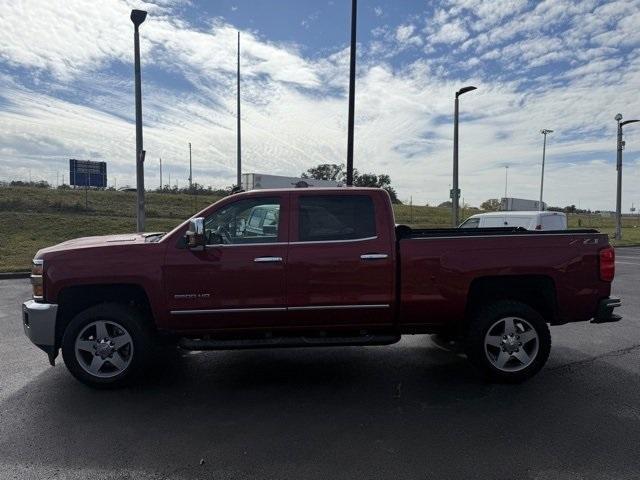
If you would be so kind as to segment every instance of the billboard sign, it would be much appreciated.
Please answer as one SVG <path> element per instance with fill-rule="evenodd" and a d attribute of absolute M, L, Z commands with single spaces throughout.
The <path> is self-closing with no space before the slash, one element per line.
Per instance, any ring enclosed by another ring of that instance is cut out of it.
<path fill-rule="evenodd" d="M 107 188 L 107 169 L 106 162 L 99 162 L 84 160 L 70 159 L 69 163 L 70 167 L 70 184 L 74 186 Z"/>

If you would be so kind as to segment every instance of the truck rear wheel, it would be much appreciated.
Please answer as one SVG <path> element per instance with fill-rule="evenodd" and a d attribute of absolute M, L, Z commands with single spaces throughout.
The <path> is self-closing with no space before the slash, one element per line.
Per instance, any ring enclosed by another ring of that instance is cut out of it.
<path fill-rule="evenodd" d="M 486 306 L 480 310 L 471 321 L 466 342 L 467 356 L 474 366 L 489 380 L 505 383 L 516 383 L 521 382 L 535 375 L 545 364 L 549 356 L 551 345 L 551 336 L 544 318 L 534 309 L 528 305 L 517 301 L 501 300 Z"/>
<path fill-rule="evenodd" d="M 137 309 L 114 303 L 107 303 L 88 308 L 74 317 L 66 329 L 62 341 L 62 355 L 68 370 L 80 381 L 92 387 L 101 388 L 114 388 L 122 386 L 145 369 L 151 350 L 151 336 L 144 317 Z"/>

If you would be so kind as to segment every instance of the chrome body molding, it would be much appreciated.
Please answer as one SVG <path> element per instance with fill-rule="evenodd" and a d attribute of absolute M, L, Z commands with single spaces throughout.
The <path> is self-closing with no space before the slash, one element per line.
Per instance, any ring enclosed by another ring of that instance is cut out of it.
<path fill-rule="evenodd" d="M 391 306 L 388 304 L 366 304 L 362 305 L 329 305 L 288 307 L 288 311 L 298 311 L 321 310 L 333 310 L 356 309 L 379 309 L 388 308 Z"/>
<path fill-rule="evenodd" d="M 270 312 L 284 312 L 287 310 L 286 307 L 260 307 L 256 308 L 239 308 L 217 309 L 201 309 L 179 310 L 172 310 L 170 313 L 173 315 L 192 315 L 199 314 L 222 313 L 247 313 Z"/>
<path fill-rule="evenodd" d="M 389 308 L 390 304 L 366 304 L 362 305 L 327 305 L 309 306 L 287 307 L 274 307 L 242 308 L 211 309 L 172 310 L 170 313 L 173 315 L 188 315 L 220 313 L 250 313 L 273 312 L 300 311 L 327 310 L 362 309 L 380 309 Z"/>
<path fill-rule="evenodd" d="M 367 241 L 374 240 L 378 238 L 378 236 L 373 236 L 371 237 L 366 237 L 354 239 L 335 240 L 315 241 L 301 241 L 289 242 L 290 245 L 297 245 L 318 244 L 326 244 L 347 243 L 362 242 Z"/>
<path fill-rule="evenodd" d="M 234 247 L 257 246 L 278 246 L 295 245 L 318 244 L 325 244 L 348 243 L 368 241 L 377 239 L 379 236 L 374 236 L 370 237 L 366 237 L 354 239 L 335 240 L 313 241 L 278 242 L 245 243 L 229 244 L 215 244 L 205 245 L 205 248 L 225 248 Z"/>

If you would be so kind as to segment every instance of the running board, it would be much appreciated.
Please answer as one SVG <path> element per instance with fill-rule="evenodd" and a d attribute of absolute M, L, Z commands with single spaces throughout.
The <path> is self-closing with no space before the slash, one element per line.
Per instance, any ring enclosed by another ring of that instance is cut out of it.
<path fill-rule="evenodd" d="M 398 342 L 401 338 L 399 334 L 371 334 L 349 337 L 301 337 L 301 336 L 261 338 L 257 339 L 205 339 L 183 338 L 179 340 L 179 347 L 186 350 L 228 350 L 251 349 L 274 348 L 311 347 L 346 346 L 360 346 L 389 345 Z"/>

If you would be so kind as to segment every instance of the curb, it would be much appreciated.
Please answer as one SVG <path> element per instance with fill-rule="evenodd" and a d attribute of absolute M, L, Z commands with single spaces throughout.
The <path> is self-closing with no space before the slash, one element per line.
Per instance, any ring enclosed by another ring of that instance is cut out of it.
<path fill-rule="evenodd" d="M 18 279 L 29 278 L 30 276 L 30 272 L 0 272 L 0 280 L 5 279 Z"/>

